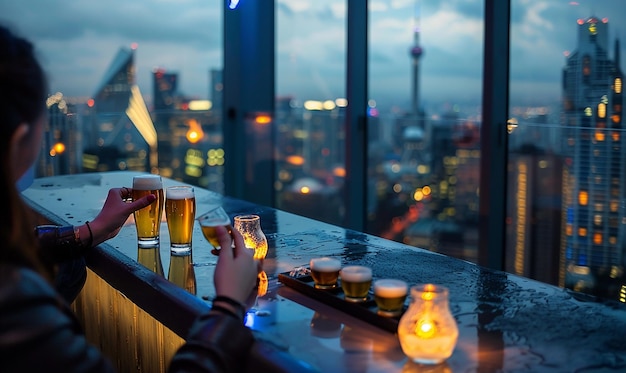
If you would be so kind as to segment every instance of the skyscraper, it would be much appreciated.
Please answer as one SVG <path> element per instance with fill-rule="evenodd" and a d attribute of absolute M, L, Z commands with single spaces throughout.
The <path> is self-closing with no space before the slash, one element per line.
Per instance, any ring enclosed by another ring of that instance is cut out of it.
<path fill-rule="evenodd" d="M 608 31 L 608 20 L 591 17 L 585 20 L 578 20 L 578 42 L 575 51 L 568 55 L 563 72 L 563 123 L 564 129 L 563 214 L 564 230 L 561 249 L 562 264 L 561 277 L 566 287 L 616 297 L 608 282 L 623 276 L 626 241 L 625 211 L 624 203 L 626 192 L 626 141 L 624 137 L 622 113 L 623 102 L 622 87 L 623 76 L 619 64 L 619 43 L 616 41 L 613 59 L 609 57 L 610 48 Z"/>
<path fill-rule="evenodd" d="M 121 48 L 113 60 L 105 74 L 101 83 L 97 88 L 93 100 L 88 104 L 89 108 L 86 114 L 86 140 L 85 159 L 83 165 L 86 170 L 103 171 L 121 169 L 130 169 L 142 171 L 155 170 L 157 165 L 157 134 L 146 106 L 135 80 L 134 49 Z"/>

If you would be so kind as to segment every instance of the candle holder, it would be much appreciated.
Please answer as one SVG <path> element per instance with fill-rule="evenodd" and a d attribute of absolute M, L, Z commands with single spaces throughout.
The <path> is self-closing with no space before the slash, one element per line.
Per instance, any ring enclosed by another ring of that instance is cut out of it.
<path fill-rule="evenodd" d="M 401 318 L 398 325 L 398 335 L 403 352 L 414 362 L 422 364 L 439 364 L 451 356 L 456 344 L 458 336 L 458 326 L 449 309 L 448 289 L 442 286 L 431 284 L 422 284 L 411 287 L 411 302 L 408 308 Z"/>
<path fill-rule="evenodd" d="M 261 229 L 260 218 L 258 215 L 240 215 L 234 217 L 234 228 L 241 233 L 246 247 L 250 249 L 254 250 L 254 259 L 263 259 L 266 257 L 268 249 L 268 242 L 266 237 Z"/>

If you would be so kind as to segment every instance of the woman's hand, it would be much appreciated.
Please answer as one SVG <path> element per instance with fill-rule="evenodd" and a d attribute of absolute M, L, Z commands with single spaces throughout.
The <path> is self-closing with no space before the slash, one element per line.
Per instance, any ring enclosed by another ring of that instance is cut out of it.
<path fill-rule="evenodd" d="M 132 188 L 122 187 L 124 188 L 114 188 L 110 189 L 102 209 L 95 219 L 89 223 L 93 239 L 92 246 L 97 245 L 111 238 L 115 237 L 128 218 L 133 212 L 149 205 L 156 200 L 156 196 L 151 194 L 143 197 L 135 201 L 130 202 L 132 197 Z M 79 228 L 81 231 L 81 237 L 88 237 L 89 232 L 88 227 L 84 226 Z"/>
<path fill-rule="evenodd" d="M 214 274 L 214 282 L 217 295 L 231 298 L 248 307 L 251 294 L 256 294 L 257 281 L 258 275 L 261 270 L 261 262 L 258 262 L 253 259 L 253 250 L 247 249 L 244 244 L 242 236 L 236 229 L 232 229 L 232 240 L 227 228 L 220 226 L 216 228 L 218 237 L 221 247 L 217 263 Z"/>

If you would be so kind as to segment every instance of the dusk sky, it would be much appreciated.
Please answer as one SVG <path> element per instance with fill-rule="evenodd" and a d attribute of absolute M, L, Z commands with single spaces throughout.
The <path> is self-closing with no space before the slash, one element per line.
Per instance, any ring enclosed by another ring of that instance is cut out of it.
<path fill-rule="evenodd" d="M 179 73 L 179 90 L 186 95 L 209 98 L 209 69 L 222 69 L 222 0 L 114 0 L 102 1 L 42 0 L 12 1 L 4 0 L 0 8 L 0 21 L 34 42 L 50 79 L 52 91 L 59 91 L 68 96 L 92 97 L 119 48 L 137 43 L 136 59 L 138 84 L 147 101 L 151 101 L 151 73 L 156 66 Z M 410 60 L 408 52 L 412 45 L 414 20 L 419 17 L 421 45 L 425 52 L 421 60 L 420 95 L 423 105 L 439 105 L 446 103 L 479 104 L 481 93 L 483 38 L 483 0 L 421 0 L 418 8 L 415 0 L 370 0 L 369 90 L 372 99 L 408 109 L 410 94 Z M 610 44 L 619 36 L 624 62 L 626 27 L 626 0 L 512 0 L 512 41 L 511 102 L 530 105 L 559 101 L 561 72 L 565 62 L 564 51 L 576 49 L 577 19 L 595 16 L 609 19 Z M 277 0 L 277 95 L 292 95 L 300 100 L 311 99 L 325 100 L 345 96 L 345 0 Z"/>

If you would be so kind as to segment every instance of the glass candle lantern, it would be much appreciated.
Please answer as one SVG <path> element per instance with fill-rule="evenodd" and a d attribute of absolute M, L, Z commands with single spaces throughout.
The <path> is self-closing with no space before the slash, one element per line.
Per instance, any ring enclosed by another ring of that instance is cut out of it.
<path fill-rule="evenodd" d="M 431 284 L 424 284 L 411 287 L 411 302 L 408 308 L 401 318 L 398 325 L 398 335 L 403 352 L 416 363 L 425 364 L 438 364 L 451 356 L 456 344 L 458 336 L 458 326 L 449 309 L 448 289 L 442 286 Z"/>
<path fill-rule="evenodd" d="M 266 257 L 268 249 L 268 242 L 266 237 L 261 229 L 260 222 L 260 217 L 257 215 L 242 215 L 234 217 L 234 228 L 241 233 L 246 247 L 250 249 L 254 250 L 254 259 L 263 259 Z"/>

